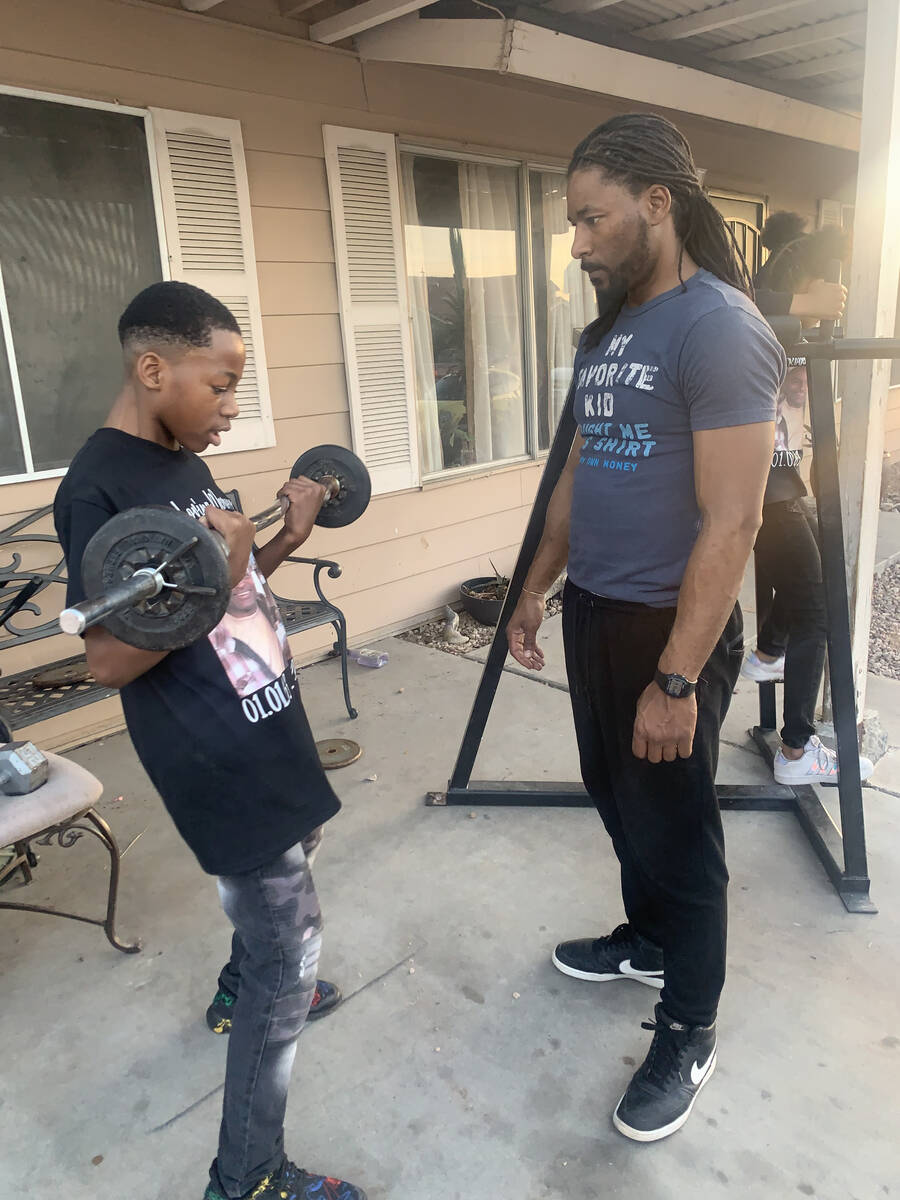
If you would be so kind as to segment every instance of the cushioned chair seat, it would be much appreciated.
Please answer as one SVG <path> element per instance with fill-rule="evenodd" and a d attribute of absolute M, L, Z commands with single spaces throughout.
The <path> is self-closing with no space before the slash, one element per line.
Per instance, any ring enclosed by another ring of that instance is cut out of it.
<path fill-rule="evenodd" d="M 10 845 L 29 839 L 42 831 L 53 827 L 93 807 L 102 794 L 102 784 L 84 768 L 71 761 L 51 753 L 47 755 L 50 766 L 49 781 L 32 793 L 21 796 L 0 796 L 0 846 Z"/>

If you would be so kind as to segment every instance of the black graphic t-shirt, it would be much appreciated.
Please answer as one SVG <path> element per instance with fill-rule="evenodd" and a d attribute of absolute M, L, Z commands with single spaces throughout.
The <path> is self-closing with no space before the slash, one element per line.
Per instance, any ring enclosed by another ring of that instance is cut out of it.
<path fill-rule="evenodd" d="M 799 471 L 807 441 L 806 412 L 808 393 L 805 357 L 791 356 L 788 360 L 788 370 L 778 393 L 773 458 L 763 504 L 791 501 L 806 495 L 806 489 Z"/>
<path fill-rule="evenodd" d="M 217 628 L 190 647 L 174 652 L 120 691 L 126 723 L 139 757 L 183 837 L 207 872 L 220 875 L 244 873 L 274 859 L 340 810 L 340 805 L 324 774 L 301 701 L 284 626 L 270 590 L 251 556 L 248 572 L 232 592 L 228 610 Z M 185 449 L 174 451 L 114 429 L 102 428 L 93 434 L 75 458 L 57 494 L 53 515 L 69 568 L 68 604 L 84 600 L 80 566 L 84 549 L 95 532 L 115 513 L 140 505 L 168 505 L 199 520 L 209 504 L 230 510 L 234 503 L 218 488 L 205 462 Z"/>

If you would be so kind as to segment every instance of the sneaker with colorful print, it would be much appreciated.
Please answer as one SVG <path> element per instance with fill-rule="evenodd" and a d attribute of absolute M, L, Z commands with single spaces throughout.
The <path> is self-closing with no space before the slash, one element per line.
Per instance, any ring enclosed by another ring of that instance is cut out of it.
<path fill-rule="evenodd" d="M 286 1160 L 277 1172 L 266 1176 L 240 1200 L 367 1200 L 365 1191 L 345 1181 L 310 1173 L 298 1167 L 291 1160 Z M 211 1179 L 204 1194 L 203 1200 L 228 1200 L 219 1180 L 216 1168 L 214 1163 L 210 1173 Z"/>
<path fill-rule="evenodd" d="M 788 786 L 810 784 L 837 785 L 839 781 L 839 765 L 836 753 L 822 743 L 817 736 L 812 736 L 805 744 L 802 755 L 798 758 L 788 758 L 780 748 L 775 755 L 773 766 L 774 779 L 779 783 Z M 865 781 L 873 773 L 874 765 L 870 759 L 860 755 L 859 760 L 860 780 Z"/>
<path fill-rule="evenodd" d="M 226 1034 L 231 1032 L 233 1008 L 237 998 L 232 991 L 220 987 L 206 1013 L 207 1024 L 211 1031 L 217 1034 Z M 343 997 L 340 989 L 334 984 L 324 980 L 318 980 L 312 1003 L 306 1021 L 313 1021 L 326 1015 L 339 1005 Z"/>

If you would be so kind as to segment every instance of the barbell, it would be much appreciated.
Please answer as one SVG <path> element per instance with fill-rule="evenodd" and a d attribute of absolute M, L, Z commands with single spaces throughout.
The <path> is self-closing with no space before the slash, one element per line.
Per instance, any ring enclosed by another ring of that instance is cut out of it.
<path fill-rule="evenodd" d="M 174 508 L 164 505 L 130 508 L 114 516 L 97 531 L 86 546 L 81 563 L 82 582 L 89 599 L 62 611 L 58 620 L 62 633 L 81 636 L 91 626 L 102 623 L 117 639 L 142 650 L 161 651 L 179 650 L 199 640 L 220 622 L 228 607 L 231 589 L 225 540 L 220 534 Z M 290 478 L 304 476 L 322 484 L 327 489 L 315 523 L 330 529 L 347 525 L 361 517 L 371 497 L 371 481 L 364 463 L 354 454 L 341 446 L 325 445 L 308 450 L 295 461 Z M 285 497 L 250 519 L 258 532 L 277 521 L 288 510 Z"/>

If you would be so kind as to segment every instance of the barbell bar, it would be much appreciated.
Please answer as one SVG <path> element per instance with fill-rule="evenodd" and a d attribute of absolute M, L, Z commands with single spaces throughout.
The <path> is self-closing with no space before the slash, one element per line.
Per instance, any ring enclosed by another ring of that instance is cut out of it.
<path fill-rule="evenodd" d="M 119 640 L 142 649 L 167 651 L 184 648 L 212 630 L 224 616 L 230 597 L 230 579 L 223 537 L 180 511 L 164 506 L 141 506 L 118 513 L 99 529 L 85 549 L 81 566 L 83 584 L 90 598 L 61 612 L 59 627 L 66 634 L 79 635 L 100 622 Z M 342 447 L 328 445 L 307 450 L 295 463 L 290 478 L 305 476 L 323 484 L 326 490 L 316 523 L 330 528 L 349 524 L 364 513 L 372 491 L 367 468 L 356 455 Z M 288 511 L 285 497 L 250 519 L 257 531 L 268 527 Z"/>

